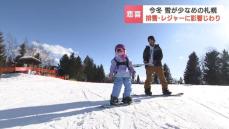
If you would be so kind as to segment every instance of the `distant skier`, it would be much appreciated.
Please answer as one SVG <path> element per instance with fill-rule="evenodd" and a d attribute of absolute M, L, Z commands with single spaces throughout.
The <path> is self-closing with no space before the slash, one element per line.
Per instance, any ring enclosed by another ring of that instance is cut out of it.
<path fill-rule="evenodd" d="M 133 79 L 135 75 L 135 71 L 130 60 L 128 58 L 126 52 L 125 46 L 122 44 L 117 44 L 115 48 L 115 57 L 112 59 L 111 64 L 110 70 L 109 77 L 111 80 L 114 76 L 114 83 L 112 92 L 110 102 L 111 105 L 115 105 L 119 104 L 119 102 L 118 98 L 121 90 L 122 84 L 124 84 L 125 88 L 124 90 L 122 102 L 127 104 L 131 104 L 132 103 L 131 92 L 132 91 L 131 86 L 131 76 Z"/>
<path fill-rule="evenodd" d="M 148 39 L 149 45 L 147 46 L 146 47 L 143 53 L 143 58 L 145 66 L 146 72 L 146 78 L 144 86 L 145 92 L 146 95 L 150 96 L 152 95 L 151 88 L 151 84 L 153 80 L 152 78 L 152 74 L 156 73 L 158 75 L 160 82 L 162 86 L 162 91 L 164 95 L 170 95 L 171 93 L 168 89 L 168 85 L 166 79 L 165 80 L 164 70 L 163 70 L 161 61 L 163 57 L 163 54 L 161 49 L 158 44 L 155 44 L 155 40 L 154 36 L 149 36 Z"/>

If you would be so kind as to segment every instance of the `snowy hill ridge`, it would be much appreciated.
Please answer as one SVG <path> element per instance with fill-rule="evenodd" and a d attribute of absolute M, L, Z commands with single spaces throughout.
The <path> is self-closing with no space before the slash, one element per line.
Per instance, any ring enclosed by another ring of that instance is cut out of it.
<path fill-rule="evenodd" d="M 69 81 L 48 77 L 34 75 L 20 74 L 12 74 L 8 75 L 3 75 L 0 81 L 0 128 L 29 129 L 229 129 L 229 87 L 213 86 L 192 86 L 172 85 L 168 86 L 173 93 L 184 92 L 183 97 L 166 97 L 158 96 L 150 97 L 142 96 L 134 97 L 132 98 L 141 100 L 141 103 L 135 104 L 129 106 L 106 109 L 99 107 L 103 104 L 109 103 L 109 99 L 112 88 L 112 84 L 98 83 L 92 83 Z M 143 94 L 143 85 L 133 85 L 133 94 Z M 158 85 L 152 85 L 152 91 L 155 96 L 161 94 L 161 87 Z"/>

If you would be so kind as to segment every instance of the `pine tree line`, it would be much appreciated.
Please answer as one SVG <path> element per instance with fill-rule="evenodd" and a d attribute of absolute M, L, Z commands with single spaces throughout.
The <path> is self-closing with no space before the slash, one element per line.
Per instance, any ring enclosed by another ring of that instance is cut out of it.
<path fill-rule="evenodd" d="M 191 53 L 188 60 L 184 74 L 184 80 L 185 84 L 196 84 L 219 85 L 229 85 L 229 56 L 228 51 L 224 50 L 221 53 L 215 50 L 211 50 L 205 54 L 204 60 L 200 62 L 195 52 Z M 201 66 L 200 64 L 201 62 Z"/>
<path fill-rule="evenodd" d="M 104 82 L 105 80 L 105 74 L 104 70 L 103 65 L 101 65 L 97 66 L 94 62 L 93 59 L 88 56 L 87 55 L 83 62 L 82 61 L 80 57 L 81 56 L 75 56 L 73 52 L 69 57 L 67 54 L 63 55 L 60 61 L 58 68 L 58 74 L 61 76 L 69 76 L 69 80 L 70 79 L 81 81 L 94 82 Z"/>

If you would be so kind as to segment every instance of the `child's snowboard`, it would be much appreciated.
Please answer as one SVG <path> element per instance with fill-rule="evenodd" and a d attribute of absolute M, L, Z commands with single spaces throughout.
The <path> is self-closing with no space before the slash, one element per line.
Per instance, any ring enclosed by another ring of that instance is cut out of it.
<path fill-rule="evenodd" d="M 101 104 L 101 108 L 109 108 L 118 107 L 127 106 L 139 103 L 142 101 L 138 99 L 133 99 L 131 104 L 124 103 L 122 102 L 117 103 L 119 104 L 113 105 L 108 104 L 102 105 Z"/>

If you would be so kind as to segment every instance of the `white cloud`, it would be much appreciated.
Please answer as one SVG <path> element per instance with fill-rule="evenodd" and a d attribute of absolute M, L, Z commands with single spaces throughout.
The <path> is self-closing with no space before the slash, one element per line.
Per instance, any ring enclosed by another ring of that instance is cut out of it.
<path fill-rule="evenodd" d="M 60 45 L 52 45 L 45 43 L 40 43 L 36 41 L 32 41 L 32 44 L 36 46 L 44 48 L 46 51 L 50 52 L 55 55 L 60 56 L 61 56 L 65 54 L 69 55 L 74 52 L 75 54 L 76 52 L 71 48 L 66 48 Z"/>
<path fill-rule="evenodd" d="M 48 52 L 51 57 L 54 61 L 54 62 L 56 65 L 59 63 L 59 59 L 65 54 L 67 54 L 69 57 L 71 53 L 75 53 L 76 54 L 75 56 L 79 55 L 77 54 L 79 53 L 75 51 L 71 48 L 66 48 L 60 45 L 53 45 L 46 43 L 41 43 L 37 41 L 32 41 L 32 45 L 33 45 L 41 49 L 42 50 L 44 50 Z"/>

